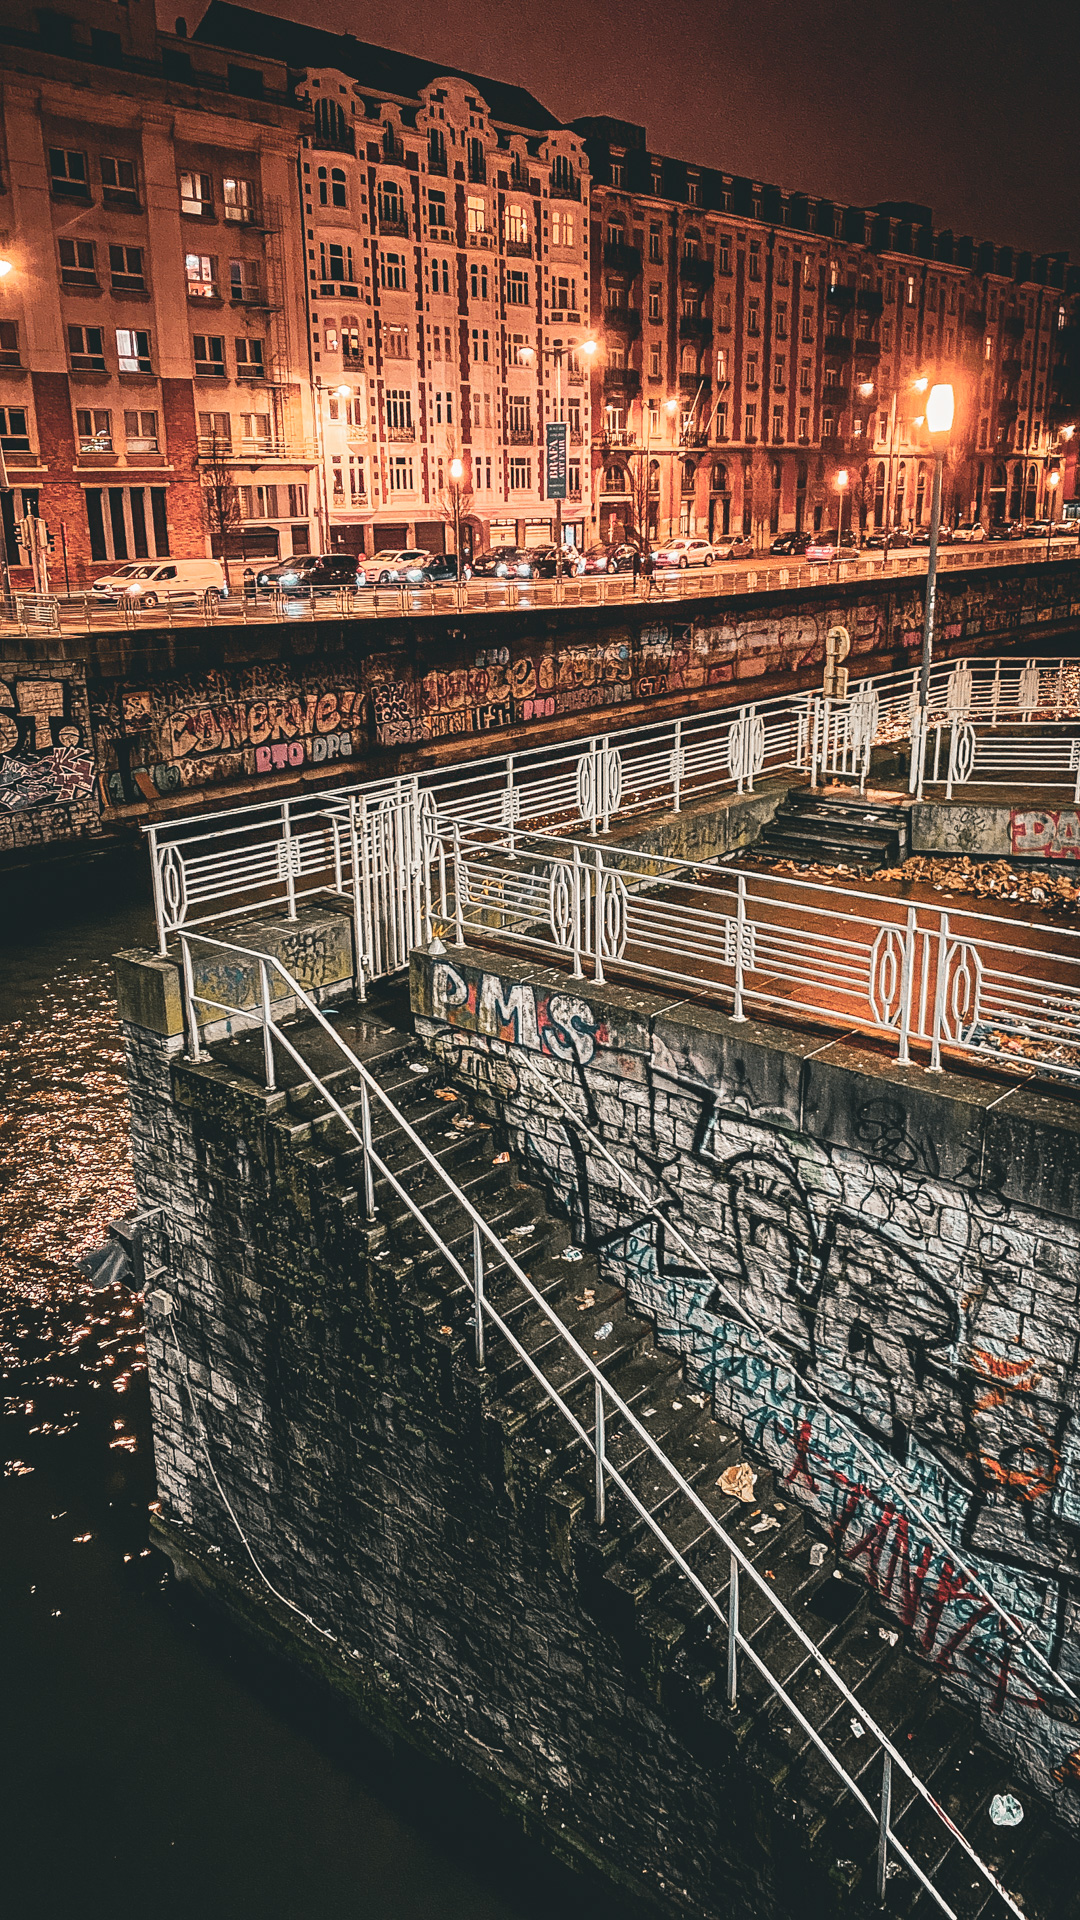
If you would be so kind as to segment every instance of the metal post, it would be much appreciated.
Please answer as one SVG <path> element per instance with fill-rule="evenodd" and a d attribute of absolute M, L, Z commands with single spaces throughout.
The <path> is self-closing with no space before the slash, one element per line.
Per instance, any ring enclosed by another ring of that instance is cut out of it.
<path fill-rule="evenodd" d="M 375 1214 L 373 1169 L 371 1160 L 372 1142 L 370 1103 L 367 1086 L 362 1082 L 360 1092 L 362 1146 L 363 1150 L 364 1193 L 365 1218 L 370 1221 L 374 1219 Z"/>
<path fill-rule="evenodd" d="M 733 1710 L 737 1704 L 737 1646 L 739 1626 L 739 1567 L 735 1554 L 731 1553 L 729 1559 L 729 1574 L 726 1672 L 727 1704 Z"/>
<path fill-rule="evenodd" d="M 478 1369 L 483 1369 L 485 1365 L 484 1308 L 483 1280 L 484 1276 L 482 1239 L 478 1223 L 473 1223 L 473 1272 L 475 1327 L 475 1363 Z"/>
<path fill-rule="evenodd" d="M 516 853 L 516 847 L 514 797 L 514 755 L 509 753 L 506 757 L 506 788 L 508 796 L 507 804 L 508 850 L 512 856 Z"/>
<path fill-rule="evenodd" d="M 573 849 L 572 878 L 572 926 L 573 960 L 572 978 L 580 979 L 584 977 L 582 962 L 583 901 L 585 896 L 584 876 L 580 849 L 575 842 Z"/>
<path fill-rule="evenodd" d="M 596 1378 L 594 1385 L 594 1466 L 595 1518 L 597 1526 L 602 1527 L 606 1519 L 606 1440 L 605 1413 L 602 1382 Z"/>
<path fill-rule="evenodd" d="M 929 695 L 929 678 L 933 639 L 938 547 L 940 527 L 944 450 L 936 450 L 935 454 L 928 566 L 919 690 L 919 706 L 925 732 Z M 923 794 L 923 760 L 920 756 L 916 797 L 921 801 Z"/>
<path fill-rule="evenodd" d="M 943 910 L 939 915 L 939 926 L 937 946 L 935 991 L 931 1040 L 931 1058 L 927 1072 L 941 1072 L 941 1040 L 945 1008 L 946 974 L 949 930 L 949 916 Z"/>
<path fill-rule="evenodd" d="M 260 957 L 259 965 L 264 1057 L 264 1063 L 267 1091 L 276 1091 L 270 1005 L 269 981 L 266 961 Z"/>
<path fill-rule="evenodd" d="M 284 860 L 285 864 L 288 907 L 288 919 L 293 920 L 297 918 L 296 903 L 295 875 L 293 870 L 292 839 L 290 812 L 290 803 L 286 800 L 282 804 Z"/>
<path fill-rule="evenodd" d="M 746 915 L 746 877 L 740 874 L 737 881 L 737 908 L 735 929 L 734 994 L 733 1021 L 739 1023 L 747 1019 L 743 1009 L 744 969 L 744 944 L 747 924 Z"/>
<path fill-rule="evenodd" d="M 164 901 L 160 871 L 157 831 L 156 827 L 151 827 L 148 834 L 150 846 L 153 894 L 158 936 L 158 951 L 161 956 L 167 955 Z"/>
<path fill-rule="evenodd" d="M 888 1877 L 888 1855 L 890 1832 L 892 1786 L 892 1756 L 884 1750 L 879 1817 L 879 1829 L 877 1859 L 877 1899 L 884 1903 Z"/>
<path fill-rule="evenodd" d="M 681 789 L 683 766 L 682 731 L 682 722 L 680 718 L 674 722 L 674 744 L 672 752 L 673 788 L 673 811 L 679 814 L 681 807 Z"/>
<path fill-rule="evenodd" d="M 190 1058 L 197 1063 L 204 1057 L 200 1044 L 198 1018 L 195 1002 L 193 970 L 189 940 L 185 935 L 181 934 L 185 1007 L 185 1013 L 188 1030 Z"/>
<path fill-rule="evenodd" d="M 914 955 L 916 924 L 916 907 L 908 906 L 901 977 L 898 1065 L 910 1065 L 909 1041 L 911 1026 L 911 1007 L 914 975 Z"/>
<path fill-rule="evenodd" d="M 357 811 L 358 797 L 354 794 L 349 795 L 349 828 L 353 905 L 354 939 L 354 957 L 357 1001 L 363 1002 L 366 998 L 365 960 L 369 950 L 362 923 L 363 917 L 363 895 L 359 836 L 357 828 Z M 364 804 L 362 796 L 359 804 Z"/>
<path fill-rule="evenodd" d="M 595 874 L 594 927 L 595 944 L 594 953 L 594 980 L 596 984 L 605 984 L 602 959 L 603 937 L 603 857 L 601 851 L 597 849 L 594 856 Z"/>
<path fill-rule="evenodd" d="M 461 854 L 461 836 L 460 823 L 455 821 L 453 828 L 454 913 L 455 917 L 455 946 L 462 947 L 466 944 L 463 929 L 463 907 L 462 884 L 463 868 Z"/>

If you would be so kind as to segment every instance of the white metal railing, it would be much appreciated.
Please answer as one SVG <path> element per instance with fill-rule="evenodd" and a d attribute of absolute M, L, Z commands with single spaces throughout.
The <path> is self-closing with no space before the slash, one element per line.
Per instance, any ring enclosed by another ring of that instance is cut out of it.
<path fill-rule="evenodd" d="M 362 885 L 363 843 L 355 818 L 402 808 L 513 835 L 520 828 L 585 828 L 594 836 L 636 816 L 681 808 L 718 792 L 752 792 L 761 780 L 788 772 L 814 779 L 856 775 L 865 781 L 871 745 L 909 740 L 917 701 L 917 668 L 859 679 L 848 702 L 826 702 L 813 692 L 793 693 L 578 739 L 448 764 L 420 774 L 355 783 L 296 799 L 250 804 L 149 827 L 159 948 L 179 929 L 231 917 L 255 904 L 295 914 L 298 902 L 322 894 L 355 893 Z M 1026 661 L 977 660 L 938 664 L 931 673 L 929 716 L 939 761 L 942 729 L 954 721 L 989 721 L 1080 713 L 1080 662 L 1057 657 Z M 419 843 L 415 827 L 404 835 L 410 846 L 409 883 L 412 888 Z"/>
<path fill-rule="evenodd" d="M 455 823 L 447 831 L 449 885 L 432 899 L 430 915 L 452 930 L 455 943 L 506 946 L 561 964 L 574 977 L 604 982 L 605 970 L 670 987 L 674 982 L 730 1005 L 736 1022 L 757 1008 L 890 1037 L 900 1064 L 910 1063 L 912 1045 L 929 1048 L 929 1069 L 941 1070 L 943 1052 L 1080 1082 L 1080 932 L 950 906 L 945 908 L 798 878 L 609 847 L 552 833 L 497 836 Z"/>
<path fill-rule="evenodd" d="M 292 621 L 353 620 L 388 616 L 421 618 L 456 612 L 650 603 L 753 593 L 799 591 L 844 581 L 915 577 L 927 572 L 926 550 L 910 550 L 884 558 L 874 555 L 823 565 L 779 561 L 767 554 L 749 568 L 739 564 L 657 573 L 648 591 L 629 574 L 588 576 L 526 582 L 479 580 L 436 586 L 407 585 L 357 591 L 342 587 L 308 590 L 295 596 L 239 591 L 204 607 L 178 602 L 146 607 L 137 603 L 105 604 L 89 595 L 58 596 L 58 621 L 63 630 L 80 631 L 137 624 L 178 626 L 264 622 L 269 618 Z M 938 571 L 1046 562 L 1045 541 L 962 548 L 938 552 Z M 0 632 L 20 624 L 0 604 Z M 241 572 L 246 565 L 256 572 L 264 562 L 254 558 L 229 563 Z M 1074 553 L 1052 552 L 1050 562 L 1074 559 Z"/>
<path fill-rule="evenodd" d="M 738 1705 L 740 1656 L 747 1661 L 877 1830 L 876 1891 L 884 1899 L 893 1857 L 905 1866 L 949 1920 L 958 1920 L 954 1910 L 897 1834 L 892 1814 L 893 1778 L 898 1772 L 912 1788 L 912 1801 L 927 1808 L 1016 1920 L 1025 1920 L 1022 1911 L 851 1688 L 618 1393 L 503 1242 L 320 1009 L 275 955 L 203 935 L 181 935 L 185 1012 L 190 1057 L 203 1059 L 199 1010 L 261 1027 L 266 1087 L 276 1088 L 275 1044 L 281 1048 L 361 1150 L 364 1215 L 375 1220 L 375 1177 L 384 1180 L 473 1298 L 474 1357 L 478 1370 L 484 1370 L 489 1329 L 503 1340 L 555 1408 L 593 1462 L 594 1513 L 597 1526 L 606 1525 L 608 1488 L 615 1488 L 723 1630 L 726 1638 L 726 1697 L 730 1708 Z M 793 1681 L 781 1682 L 739 1622 L 742 1582 L 751 1583 L 757 1603 L 795 1639 L 812 1668 L 856 1715 L 882 1755 L 881 1785 L 876 1805 L 792 1696 Z M 728 1566 L 726 1606 L 696 1571 L 611 1458 L 609 1436 L 613 1422 L 621 1421 L 726 1553 Z M 562 1352 L 571 1353 L 579 1374 L 592 1388 L 591 1419 L 584 1421 L 491 1301 L 486 1283 L 501 1266 L 548 1322 Z M 393 1130 L 404 1137 L 470 1223 L 472 1248 L 471 1271 L 391 1169 L 375 1144 L 371 1101 L 377 1101 Z M 355 1082 L 359 1123 L 308 1063 L 274 1013 L 270 981 L 274 973 L 283 984 L 290 1010 L 299 1008 L 332 1039 Z M 254 963 L 258 979 L 257 1006 L 226 1002 L 196 990 L 192 943 Z"/>
<path fill-rule="evenodd" d="M 952 797 L 955 786 L 986 788 L 1065 788 L 1075 804 L 1080 801 L 1080 733 L 1075 722 L 1057 722 L 1045 731 L 977 725 L 971 721 L 955 719 L 949 727 L 947 760 L 943 776 L 940 770 L 940 752 L 935 752 L 933 771 L 927 769 L 926 780 L 932 784 L 944 778 L 947 798 Z M 940 728 L 936 743 L 940 749 Z"/>

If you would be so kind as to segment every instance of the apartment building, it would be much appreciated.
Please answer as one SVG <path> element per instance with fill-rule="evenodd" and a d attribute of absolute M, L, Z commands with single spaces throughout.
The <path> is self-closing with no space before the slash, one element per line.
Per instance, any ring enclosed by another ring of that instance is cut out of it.
<path fill-rule="evenodd" d="M 321 464 L 321 511 L 329 547 L 361 553 L 414 545 L 437 551 L 453 548 L 455 521 L 466 555 L 492 545 L 551 541 L 557 510 L 545 483 L 545 428 L 554 419 L 567 424 L 567 494 L 560 511 L 566 538 L 584 540 L 590 515 L 589 388 L 580 348 L 589 324 L 589 175 L 583 140 L 522 89 L 444 72 L 436 65 L 214 1 L 198 29 L 198 39 L 240 50 L 262 45 L 286 61 L 313 116 L 300 153 L 311 372 Z"/>
<path fill-rule="evenodd" d="M 592 321 L 601 344 L 593 375 L 595 529 L 603 539 L 645 522 L 654 538 L 682 532 L 770 534 L 837 524 L 843 474 L 845 527 L 917 526 L 929 518 L 932 463 L 920 416 L 926 384 L 948 380 L 957 390 L 957 416 L 946 479 L 946 507 L 953 519 L 1032 519 L 1048 509 L 1047 474 L 1062 466 L 1080 413 L 1075 326 L 1077 281 L 1062 254 L 1041 259 L 935 229 L 929 209 L 903 204 L 850 207 L 675 161 L 648 150 L 644 128 L 608 119 L 577 121 L 592 173 Z"/>
<path fill-rule="evenodd" d="M 150 0 L 80 0 L 76 18 L 16 6 L 5 13 L 0 192 L 0 440 L 11 488 L 2 497 L 12 560 L 27 558 L 13 536 L 24 515 L 41 514 L 49 528 L 52 582 L 77 587 L 112 562 L 221 551 L 250 556 L 309 548 L 312 537 L 313 423 L 304 354 L 306 323 L 303 280 L 294 265 L 299 216 L 295 155 L 311 110 L 296 106 L 285 67 L 268 59 L 244 60 L 157 32 Z"/>

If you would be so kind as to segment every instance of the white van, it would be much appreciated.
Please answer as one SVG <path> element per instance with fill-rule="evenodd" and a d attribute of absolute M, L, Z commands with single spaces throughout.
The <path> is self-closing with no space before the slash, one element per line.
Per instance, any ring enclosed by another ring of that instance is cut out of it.
<path fill-rule="evenodd" d="M 219 561 L 202 559 L 125 562 L 92 584 L 92 596 L 102 601 L 130 601 L 148 609 L 167 604 L 198 601 L 208 594 L 224 598 L 228 593 L 223 566 Z"/>

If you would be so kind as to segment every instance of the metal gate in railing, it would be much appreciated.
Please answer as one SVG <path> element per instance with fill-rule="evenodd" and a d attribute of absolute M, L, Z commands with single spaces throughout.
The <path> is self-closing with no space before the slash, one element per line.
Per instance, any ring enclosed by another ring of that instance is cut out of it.
<path fill-rule="evenodd" d="M 408 967 L 410 951 L 430 934 L 430 867 L 441 857 L 435 795 L 420 792 L 415 777 L 389 793 L 370 801 L 362 797 L 356 822 L 356 854 L 359 869 L 354 880 L 357 944 L 368 980 L 384 978 Z"/>
<path fill-rule="evenodd" d="M 865 687 L 844 699 L 815 696 L 810 715 L 811 785 L 816 786 L 837 779 L 857 780 L 861 791 L 865 789 L 879 717 L 879 695 L 873 687 Z"/>

